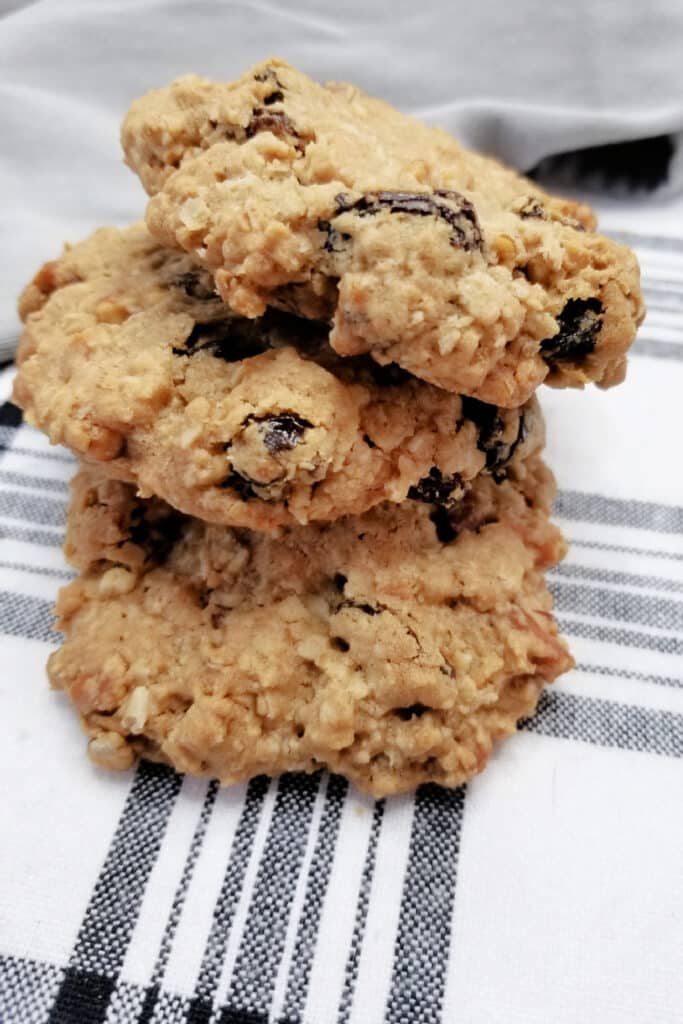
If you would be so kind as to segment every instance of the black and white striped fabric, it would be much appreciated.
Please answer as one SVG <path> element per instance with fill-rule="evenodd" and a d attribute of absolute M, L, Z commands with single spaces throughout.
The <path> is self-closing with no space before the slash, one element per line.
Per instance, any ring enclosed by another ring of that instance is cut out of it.
<path fill-rule="evenodd" d="M 560 480 L 557 516 L 572 544 L 570 556 L 551 576 L 558 616 L 579 664 L 544 696 L 538 715 L 500 749 L 485 774 L 455 792 L 425 786 L 417 795 L 374 803 L 329 775 L 260 778 L 227 790 L 143 762 L 131 777 L 96 772 L 84 756 L 84 739 L 63 697 L 48 690 L 43 665 L 55 638 L 50 611 L 58 586 L 71 576 L 59 553 L 71 458 L 21 422 L 19 411 L 7 403 L 0 412 L 0 685 L 3 731 L 0 747 L 0 1024 L 201 1024 L 576 1024 L 672 1024 L 683 1017 L 683 491 L 680 443 L 683 385 L 683 241 L 670 237 L 676 221 L 665 220 L 668 237 L 648 237 L 638 210 L 625 237 L 640 253 L 650 310 L 624 386 L 607 393 L 544 392 L 549 438 L 548 457 Z"/>

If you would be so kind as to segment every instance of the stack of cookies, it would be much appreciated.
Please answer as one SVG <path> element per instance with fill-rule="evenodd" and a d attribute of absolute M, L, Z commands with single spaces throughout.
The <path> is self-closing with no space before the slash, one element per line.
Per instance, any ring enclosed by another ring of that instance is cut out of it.
<path fill-rule="evenodd" d="M 140 755 L 228 783 L 258 774 L 328 768 L 378 796 L 432 782 L 454 787 L 482 768 L 495 742 L 534 710 L 541 688 L 573 663 L 554 621 L 543 572 L 563 557 L 564 541 L 549 519 L 555 483 L 540 457 L 545 435 L 536 386 L 614 385 L 624 378 L 625 357 L 643 313 L 637 264 L 632 252 L 596 234 L 589 208 L 545 195 L 535 184 L 347 85 L 318 85 L 280 60 L 270 60 L 229 86 L 190 76 L 135 102 L 123 125 L 125 157 L 150 195 L 145 224 L 100 230 L 41 269 L 20 300 L 24 328 L 14 397 L 31 421 L 82 460 L 72 488 L 65 553 L 81 575 L 62 591 L 57 608 L 65 643 L 49 660 L 50 681 L 68 693 L 90 737 L 89 752 L 98 765 L 125 769 Z"/>

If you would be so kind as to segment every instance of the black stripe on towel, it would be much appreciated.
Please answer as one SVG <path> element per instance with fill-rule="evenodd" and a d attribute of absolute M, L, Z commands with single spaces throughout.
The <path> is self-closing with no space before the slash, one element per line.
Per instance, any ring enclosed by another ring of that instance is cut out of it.
<path fill-rule="evenodd" d="M 153 970 L 150 984 L 147 989 L 138 1018 L 138 1024 L 150 1024 L 159 995 L 166 968 L 182 911 L 211 816 L 218 791 L 218 783 L 213 779 L 208 785 L 200 813 L 185 861 L 182 874 L 174 895 L 159 951 Z"/>
<path fill-rule="evenodd" d="M 578 740 L 596 745 L 674 757 L 683 757 L 683 714 L 559 692 L 544 691 L 535 716 L 519 723 L 519 729 L 559 738 Z"/>
<path fill-rule="evenodd" d="M 328 777 L 325 805 L 321 817 L 316 842 L 310 864 L 305 894 L 287 980 L 282 1016 L 283 1020 L 291 1022 L 302 1018 L 305 1008 L 322 909 L 328 887 L 348 784 L 341 776 L 334 775 Z"/>
<path fill-rule="evenodd" d="M 103 1024 L 110 997 L 120 971 L 141 906 L 147 884 L 158 855 L 183 778 L 164 766 L 141 761 L 81 925 L 69 963 L 49 1016 L 49 1024 Z"/>
<path fill-rule="evenodd" d="M 187 1024 L 208 1024 L 212 1016 L 215 994 L 218 986 L 236 909 L 241 893 L 263 807 L 265 797 L 270 785 L 270 778 L 259 776 L 251 780 L 247 788 L 244 804 L 234 836 L 224 877 L 214 910 L 210 932 L 205 946 L 196 987 L 187 1018 Z"/>
<path fill-rule="evenodd" d="M 456 887 L 459 851 L 466 789 L 446 790 L 433 785 L 420 787 L 417 794 L 411 834 L 407 869 L 404 881 L 390 987 L 384 1024 L 440 1024 L 451 935 L 451 923 Z"/>
<path fill-rule="evenodd" d="M 307 844 L 312 816 L 321 777 L 319 772 L 313 775 L 287 774 L 281 776 L 272 817 L 252 893 L 248 913 L 234 967 L 226 1005 L 220 1013 L 221 1024 L 240 1024 L 251 1019 L 268 1018 L 300 871 Z"/>
<path fill-rule="evenodd" d="M 344 982 L 338 1012 L 337 1024 L 347 1024 L 351 1012 L 358 974 L 361 953 L 375 868 L 377 850 L 385 806 L 384 801 L 380 800 L 375 805 L 358 895 L 354 925 L 345 971 Z"/>
<path fill-rule="evenodd" d="M 678 506 L 628 499 L 618 499 L 592 493 L 564 490 L 558 494 L 555 506 L 556 515 L 566 519 L 649 530 L 662 533 L 683 533 L 683 508 Z"/>

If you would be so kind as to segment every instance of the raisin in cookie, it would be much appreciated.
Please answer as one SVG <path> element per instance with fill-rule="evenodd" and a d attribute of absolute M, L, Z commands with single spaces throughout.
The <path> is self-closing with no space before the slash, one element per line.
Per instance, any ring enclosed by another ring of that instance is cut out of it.
<path fill-rule="evenodd" d="M 214 83 L 192 75 L 136 101 L 124 122 L 122 137 L 127 160 L 152 196 L 146 218 L 151 231 L 163 244 L 184 249 L 213 273 L 220 293 L 236 312 L 254 318 L 270 304 L 332 321 L 330 344 L 343 356 L 369 352 L 381 364 L 393 362 L 440 387 L 505 407 L 520 406 L 543 380 L 555 386 L 580 386 L 591 381 L 607 387 L 624 379 L 627 352 L 643 314 L 637 261 L 631 251 L 595 233 L 593 213 L 582 205 L 554 198 L 494 160 L 464 150 L 444 132 L 424 125 L 347 85 L 321 86 L 276 58 L 254 68 L 234 84 Z"/>
<path fill-rule="evenodd" d="M 93 467 L 81 470 L 73 484 L 66 553 L 83 574 L 60 593 L 59 626 L 67 638 L 48 663 L 52 685 L 67 692 L 91 737 L 89 752 L 98 765 L 126 769 L 138 754 L 167 762 L 181 771 L 209 775 L 226 784 L 255 775 L 329 767 L 376 796 L 408 790 L 428 780 L 455 787 L 484 766 L 495 740 L 513 731 L 518 720 L 533 711 L 542 686 L 572 664 L 558 634 L 542 570 L 563 557 L 563 538 L 547 518 L 554 484 L 536 456 L 497 486 L 490 477 L 479 477 L 466 498 L 449 508 L 411 501 L 399 506 L 386 503 L 362 515 L 323 525 L 285 528 L 280 538 L 212 525 L 179 514 L 157 499 L 139 500 L 131 486 L 109 480 Z"/>
<path fill-rule="evenodd" d="M 366 355 L 342 360 L 329 345 L 327 326 L 276 310 L 255 321 L 235 316 L 215 294 L 209 273 L 195 268 L 188 256 L 159 247 L 142 224 L 125 230 L 103 229 L 41 270 L 19 302 L 26 324 L 19 351 L 14 397 L 34 424 L 87 460 L 101 460 L 110 476 L 137 483 L 142 493 L 159 495 L 186 513 L 219 523 L 269 530 L 288 522 L 331 519 L 361 512 L 385 500 L 399 502 L 409 494 L 457 502 L 472 479 L 482 470 L 500 477 L 510 461 L 542 447 L 544 426 L 536 404 L 508 411 L 439 390 L 396 367 L 381 367 Z"/>

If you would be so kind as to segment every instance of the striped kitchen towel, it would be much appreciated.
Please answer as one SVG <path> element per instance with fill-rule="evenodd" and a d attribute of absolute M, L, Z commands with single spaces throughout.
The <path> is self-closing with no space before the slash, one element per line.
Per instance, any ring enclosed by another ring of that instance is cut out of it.
<path fill-rule="evenodd" d="M 5 1024 L 450 1024 L 672 1024 L 683 1019 L 683 493 L 680 443 L 683 387 L 683 241 L 673 237 L 675 218 L 664 219 L 666 237 L 645 236 L 646 217 L 634 207 L 627 237 L 641 255 L 650 310 L 625 385 L 607 393 L 544 392 L 551 462 L 560 483 L 557 515 L 572 545 L 568 560 L 551 574 L 558 616 L 579 665 L 547 692 L 537 715 L 497 752 L 485 774 L 454 792 L 426 786 L 415 795 L 374 802 L 327 774 L 258 779 L 226 790 L 143 762 L 132 775 L 106 775 L 86 761 L 84 738 L 63 696 L 47 689 L 43 664 L 53 645 L 51 609 L 58 586 L 71 575 L 59 552 L 71 458 L 23 423 L 17 409 L 6 403 L 0 413 L 0 682 L 3 730 L 0 751 L 0 1023 Z"/>

